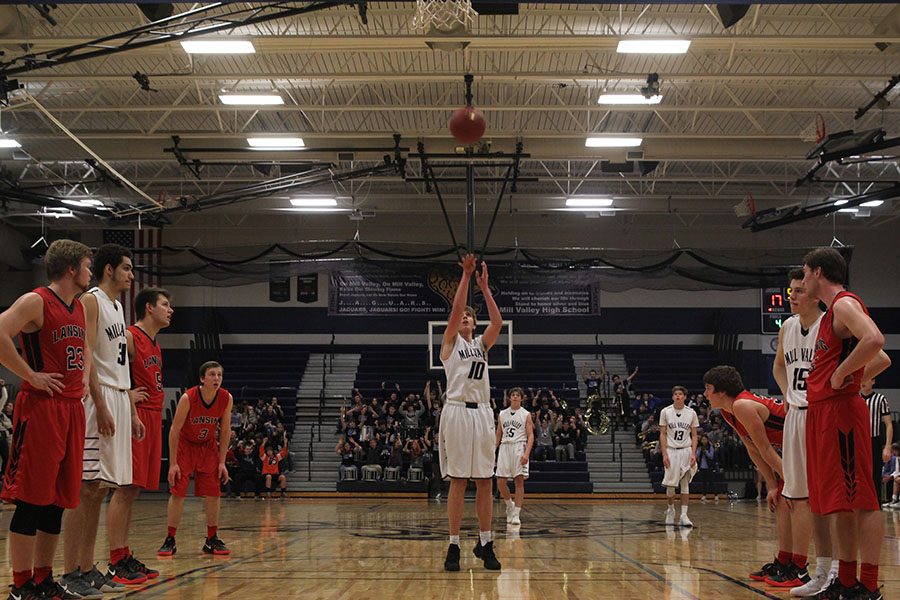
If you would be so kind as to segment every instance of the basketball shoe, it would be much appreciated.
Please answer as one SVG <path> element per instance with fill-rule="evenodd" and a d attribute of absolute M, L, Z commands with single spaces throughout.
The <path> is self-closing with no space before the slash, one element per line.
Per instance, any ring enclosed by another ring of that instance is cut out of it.
<path fill-rule="evenodd" d="M 175 538 L 171 536 L 167 536 L 164 541 L 163 545 L 162 545 L 157 552 L 157 556 L 164 557 L 173 556 L 177 551 Z"/>
<path fill-rule="evenodd" d="M 511 519 L 508 519 L 508 523 L 512 525 L 521 525 L 520 514 L 520 508 L 514 506 L 512 513 Z"/>
<path fill-rule="evenodd" d="M 218 537 L 216 534 L 213 537 L 207 538 L 202 548 L 202 552 L 206 554 L 216 555 L 217 556 L 230 555 L 231 551 L 226 546 Z"/>
<path fill-rule="evenodd" d="M 87 600 L 100 600 L 103 596 L 103 592 L 93 587 L 84 577 L 79 568 L 73 571 L 62 575 L 59 580 L 60 585 L 67 591 L 78 596 L 80 598 Z"/>
<path fill-rule="evenodd" d="M 808 571 L 808 566 L 804 566 L 802 569 L 792 563 L 783 569 L 781 573 L 766 577 L 764 581 L 767 585 L 784 588 L 789 587 L 793 588 L 801 586 L 811 581 L 811 578 Z"/>
<path fill-rule="evenodd" d="M 460 571 L 460 545 L 450 543 L 448 547 L 447 553 L 444 564 L 444 571 Z"/>
<path fill-rule="evenodd" d="M 665 524 L 670 525 L 674 524 L 675 520 L 675 510 L 673 506 L 669 506 L 666 511 L 665 516 Z"/>
<path fill-rule="evenodd" d="M 148 580 L 156 578 L 159 576 L 159 571 L 149 568 L 145 564 L 138 560 L 132 555 L 131 555 L 126 558 L 129 567 L 135 572 L 146 576 Z"/>
<path fill-rule="evenodd" d="M 511 524 L 515 510 L 515 505 L 513 501 L 509 500 L 505 501 L 506 507 L 506 522 Z"/>
<path fill-rule="evenodd" d="M 839 578 L 835 577 L 827 587 L 813 597 L 817 600 L 854 600 L 858 597 L 854 595 L 855 588 L 848 588 L 841 584 Z"/>
<path fill-rule="evenodd" d="M 843 596 L 843 598 L 851 598 L 854 600 L 884 600 L 879 587 L 873 591 L 868 590 L 862 583 L 857 583 L 849 592 L 849 596 Z"/>
<path fill-rule="evenodd" d="M 43 582 L 34 586 L 34 593 L 41 598 L 57 600 L 78 600 L 82 597 L 68 591 L 64 588 L 49 575 Z"/>
<path fill-rule="evenodd" d="M 780 574 L 784 568 L 777 560 L 766 564 L 758 571 L 750 573 L 749 578 L 756 581 L 765 581 L 766 577 L 771 577 Z"/>
<path fill-rule="evenodd" d="M 90 571 L 82 572 L 82 578 L 94 588 L 106 594 L 125 592 L 127 588 L 124 584 L 118 583 L 107 577 L 96 568 L 95 564 Z"/>
<path fill-rule="evenodd" d="M 478 558 L 482 560 L 485 568 L 489 570 L 501 570 L 501 564 L 496 557 L 494 553 L 492 541 L 482 545 L 479 539 L 473 550 L 473 554 Z"/>
<path fill-rule="evenodd" d="M 693 525 L 692 521 L 688 518 L 687 514 L 683 514 L 680 516 L 679 525 L 682 527 L 689 527 L 687 528 L 693 527 Z"/>
<path fill-rule="evenodd" d="M 7 600 L 44 600 L 44 597 L 36 592 L 33 582 L 29 581 L 21 587 L 17 587 L 13 585 L 10 586 L 10 591 Z"/>
<path fill-rule="evenodd" d="M 128 585 L 137 585 L 145 583 L 148 579 L 146 575 L 134 571 L 129 563 L 127 558 L 123 558 L 114 564 L 110 563 L 108 565 L 107 577 L 116 582 Z"/>
<path fill-rule="evenodd" d="M 810 597 L 814 596 L 831 584 L 829 568 L 817 568 L 815 574 L 809 581 L 800 586 L 791 589 L 790 594 L 795 597 Z"/>

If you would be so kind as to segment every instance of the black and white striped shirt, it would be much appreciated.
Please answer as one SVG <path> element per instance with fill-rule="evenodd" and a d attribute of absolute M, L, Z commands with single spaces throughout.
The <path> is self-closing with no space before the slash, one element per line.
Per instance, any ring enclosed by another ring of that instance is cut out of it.
<path fill-rule="evenodd" d="M 886 397 L 882 394 L 874 392 L 868 396 L 862 396 L 865 400 L 870 414 L 871 434 L 873 438 L 879 437 L 885 433 L 884 428 L 883 417 L 890 415 L 890 411 L 888 407 Z"/>

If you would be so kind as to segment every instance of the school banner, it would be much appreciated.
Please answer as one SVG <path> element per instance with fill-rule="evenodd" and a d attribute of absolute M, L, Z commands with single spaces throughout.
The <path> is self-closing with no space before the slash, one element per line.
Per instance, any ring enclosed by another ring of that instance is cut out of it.
<path fill-rule="evenodd" d="M 332 271 L 329 292 L 329 315 L 418 315 L 447 316 L 458 285 L 461 270 L 457 265 L 372 262 L 358 263 L 346 269 Z M 489 269 L 489 282 L 493 296 L 504 318 L 519 316 L 537 316 L 600 315 L 600 290 L 598 278 L 590 271 L 540 270 L 505 264 L 490 264 Z M 480 290 L 475 283 L 474 307 L 482 318 L 486 318 L 487 313 Z"/>

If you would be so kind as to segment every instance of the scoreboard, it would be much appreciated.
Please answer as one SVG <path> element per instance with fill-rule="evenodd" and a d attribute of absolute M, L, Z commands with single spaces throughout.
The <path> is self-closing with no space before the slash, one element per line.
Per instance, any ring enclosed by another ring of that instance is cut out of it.
<path fill-rule="evenodd" d="M 791 291 L 791 287 L 773 287 L 761 288 L 761 332 L 764 334 L 778 334 L 783 323 L 791 314 L 789 299 Z"/>

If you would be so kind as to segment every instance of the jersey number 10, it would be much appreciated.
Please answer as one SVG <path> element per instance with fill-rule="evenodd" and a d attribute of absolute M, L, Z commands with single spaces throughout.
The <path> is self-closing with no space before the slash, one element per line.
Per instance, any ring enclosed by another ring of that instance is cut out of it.
<path fill-rule="evenodd" d="M 486 364 L 485 362 L 479 362 L 473 362 L 467 377 L 473 380 L 482 380 Z"/>

